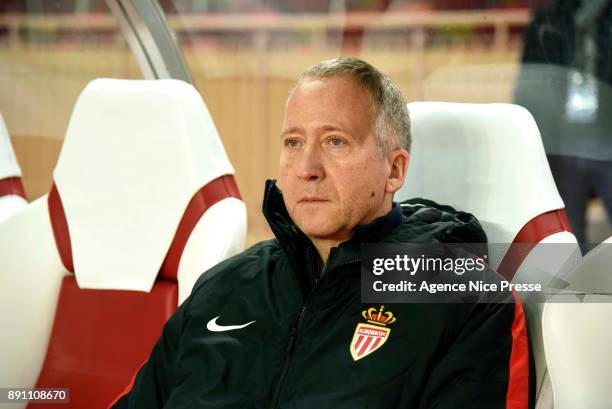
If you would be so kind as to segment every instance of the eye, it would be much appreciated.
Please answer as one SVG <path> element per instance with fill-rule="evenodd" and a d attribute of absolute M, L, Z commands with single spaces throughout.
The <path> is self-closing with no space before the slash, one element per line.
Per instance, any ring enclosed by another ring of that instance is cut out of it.
<path fill-rule="evenodd" d="M 337 137 L 332 137 L 329 139 L 329 143 L 334 146 L 342 146 L 344 143 L 345 142 L 341 139 Z"/>
<path fill-rule="evenodd" d="M 285 146 L 293 148 L 298 147 L 300 144 L 299 140 L 295 138 L 286 138 L 284 142 Z"/>

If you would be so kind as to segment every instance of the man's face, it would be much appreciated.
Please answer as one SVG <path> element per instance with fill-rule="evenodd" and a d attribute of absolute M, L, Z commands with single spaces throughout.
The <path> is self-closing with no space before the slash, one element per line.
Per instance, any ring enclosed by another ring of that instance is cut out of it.
<path fill-rule="evenodd" d="M 311 238 L 341 241 L 347 239 L 356 225 L 369 222 L 390 210 L 392 193 L 388 192 L 387 180 L 391 167 L 389 157 L 381 158 L 375 142 L 369 96 L 352 78 L 343 76 L 323 79 L 306 79 L 299 84 L 291 96 L 287 104 L 281 136 L 282 145 L 278 180 L 289 215 L 305 234 Z"/>

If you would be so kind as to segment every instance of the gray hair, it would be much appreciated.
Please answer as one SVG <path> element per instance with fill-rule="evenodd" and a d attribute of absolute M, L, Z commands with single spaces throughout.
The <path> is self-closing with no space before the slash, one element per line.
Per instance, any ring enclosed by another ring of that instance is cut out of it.
<path fill-rule="evenodd" d="M 373 132 L 380 153 L 382 157 L 392 150 L 401 147 L 410 152 L 411 140 L 409 113 L 403 97 L 397 85 L 387 76 L 363 60 L 352 58 L 336 58 L 318 63 L 300 74 L 296 86 L 306 79 L 320 79 L 343 76 L 348 76 L 354 80 L 367 91 L 371 101 L 371 112 L 374 124 Z"/>

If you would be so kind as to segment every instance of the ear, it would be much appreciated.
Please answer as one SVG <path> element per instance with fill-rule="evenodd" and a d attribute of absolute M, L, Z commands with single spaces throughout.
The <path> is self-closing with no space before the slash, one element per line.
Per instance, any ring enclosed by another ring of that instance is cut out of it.
<path fill-rule="evenodd" d="M 399 148 L 390 152 L 387 157 L 388 162 L 390 166 L 390 172 L 386 182 L 385 191 L 392 194 L 401 188 L 404 182 L 409 162 L 409 154 L 404 148 Z"/>

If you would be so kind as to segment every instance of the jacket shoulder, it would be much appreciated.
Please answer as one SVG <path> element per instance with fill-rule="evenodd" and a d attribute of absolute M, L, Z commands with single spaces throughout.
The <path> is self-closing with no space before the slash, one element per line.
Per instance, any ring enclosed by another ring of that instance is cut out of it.
<path fill-rule="evenodd" d="M 486 234 L 477 218 L 473 214 L 463 211 L 458 210 L 450 206 L 439 204 L 431 200 L 420 198 L 415 198 L 404 201 L 400 203 L 405 220 L 404 227 L 416 230 L 429 241 L 437 241 L 447 243 L 487 243 L 487 238 Z"/>
<path fill-rule="evenodd" d="M 281 256 L 282 251 L 277 239 L 273 239 L 257 243 L 240 253 L 220 262 L 206 271 L 199 277 L 194 286 L 190 297 L 192 297 L 206 285 L 213 285 L 220 280 L 224 280 L 228 279 L 230 274 L 233 277 L 246 275 L 251 276 L 259 274 L 265 267 L 270 260 L 274 260 Z"/>

